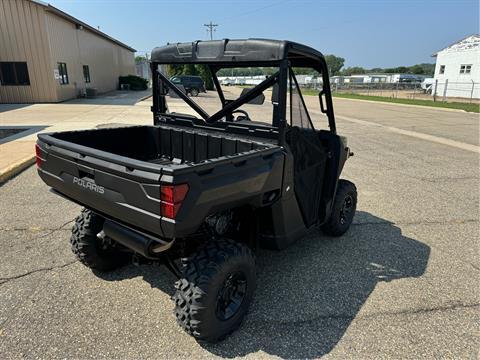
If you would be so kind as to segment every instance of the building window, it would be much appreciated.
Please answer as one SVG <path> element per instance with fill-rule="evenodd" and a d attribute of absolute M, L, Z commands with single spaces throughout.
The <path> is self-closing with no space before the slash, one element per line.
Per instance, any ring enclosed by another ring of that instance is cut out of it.
<path fill-rule="evenodd" d="M 66 63 L 58 63 L 58 68 L 60 79 L 59 77 L 60 84 L 64 85 L 65 84 L 69 84 L 69 81 L 68 76 Z"/>
<path fill-rule="evenodd" d="M 1 85 L 20 85 L 25 86 L 30 84 L 28 69 L 26 62 L 0 62 L 0 81 Z"/>
<path fill-rule="evenodd" d="M 460 74 L 470 74 L 471 72 L 472 65 L 470 64 L 468 65 L 461 65 L 460 68 Z"/>
<path fill-rule="evenodd" d="M 439 72 L 439 74 L 444 74 L 445 72 L 445 65 L 440 65 Z"/>
<path fill-rule="evenodd" d="M 87 65 L 83 65 L 83 72 L 85 83 L 90 83 L 91 81 L 90 77 L 89 66 Z"/>

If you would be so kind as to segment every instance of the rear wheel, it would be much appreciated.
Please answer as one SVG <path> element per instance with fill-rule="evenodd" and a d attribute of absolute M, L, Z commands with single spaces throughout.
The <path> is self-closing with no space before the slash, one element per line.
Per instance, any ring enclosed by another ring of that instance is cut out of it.
<path fill-rule="evenodd" d="M 252 251 L 245 245 L 226 239 L 208 242 L 193 256 L 184 263 L 183 276 L 176 284 L 176 292 L 173 298 L 175 302 L 175 313 L 178 323 L 185 331 L 199 340 L 209 342 L 216 342 L 221 340 L 238 328 L 247 312 L 256 287 L 255 260 Z"/>
<path fill-rule="evenodd" d="M 333 236 L 341 236 L 347 231 L 351 224 L 356 211 L 357 199 L 357 191 L 355 185 L 351 182 L 346 180 L 340 179 L 338 183 L 337 190 L 332 210 L 330 217 L 326 223 L 322 225 L 321 229 L 325 234 Z"/>
<path fill-rule="evenodd" d="M 190 95 L 193 97 L 197 97 L 199 94 L 199 90 L 195 88 L 192 88 L 190 91 Z"/>
<path fill-rule="evenodd" d="M 76 218 L 75 223 L 72 229 L 71 243 L 72 251 L 80 262 L 89 267 L 101 271 L 106 271 L 115 269 L 128 263 L 130 259 L 130 255 L 126 252 L 121 251 L 118 244 L 108 237 L 101 239 L 96 236 L 101 232 L 103 228 L 104 218 L 87 209 L 83 209 L 80 215 Z"/>

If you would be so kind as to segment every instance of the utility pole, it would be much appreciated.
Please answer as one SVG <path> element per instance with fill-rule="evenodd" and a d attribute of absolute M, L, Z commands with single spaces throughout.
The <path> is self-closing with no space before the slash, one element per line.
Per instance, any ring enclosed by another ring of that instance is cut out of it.
<path fill-rule="evenodd" d="M 211 20 L 209 24 L 204 24 L 203 27 L 204 25 L 207 29 L 207 33 L 210 33 L 210 40 L 213 40 L 213 32 L 217 30 L 215 28 L 219 25 L 217 24 L 213 24 Z"/>

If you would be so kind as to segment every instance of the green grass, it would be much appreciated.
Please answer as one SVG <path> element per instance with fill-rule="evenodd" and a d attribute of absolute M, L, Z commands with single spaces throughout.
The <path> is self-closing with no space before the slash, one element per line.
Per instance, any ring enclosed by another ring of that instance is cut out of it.
<path fill-rule="evenodd" d="M 369 100 L 373 101 L 394 103 L 414 105 L 418 105 L 434 107 L 443 108 L 458 109 L 463 110 L 469 112 L 480 113 L 480 104 L 474 104 L 454 102 L 443 102 L 439 101 L 435 102 L 432 100 L 408 99 L 384 97 L 376 96 L 362 95 L 349 93 L 334 93 L 333 95 L 334 97 L 343 98 L 365 100 Z M 318 93 L 311 90 L 312 94 L 306 93 L 306 95 L 317 95 Z M 302 93 L 304 92 L 302 89 Z"/>

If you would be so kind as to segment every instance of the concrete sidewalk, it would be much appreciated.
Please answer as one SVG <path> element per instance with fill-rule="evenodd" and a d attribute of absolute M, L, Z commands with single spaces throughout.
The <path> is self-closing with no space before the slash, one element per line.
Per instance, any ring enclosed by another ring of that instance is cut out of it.
<path fill-rule="evenodd" d="M 34 104 L 30 105 L 0 104 L 0 126 L 37 127 L 42 130 L 23 136 L 17 135 L 13 140 L 0 144 L 0 184 L 14 176 L 34 162 L 35 153 L 34 146 L 38 133 L 85 129 L 113 123 L 118 124 L 151 124 L 151 115 L 150 111 L 151 101 L 148 97 L 152 94 L 150 90 L 135 92 L 115 91 L 93 99 L 78 99 L 56 104 Z"/>
<path fill-rule="evenodd" d="M 0 183 L 3 183 L 35 162 L 35 153 L 34 148 L 35 140 L 15 140 L 17 141 L 8 142 L 4 144 L 0 145 Z"/>

